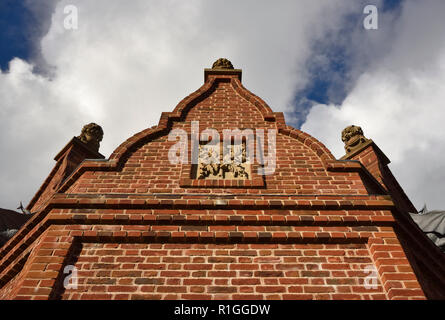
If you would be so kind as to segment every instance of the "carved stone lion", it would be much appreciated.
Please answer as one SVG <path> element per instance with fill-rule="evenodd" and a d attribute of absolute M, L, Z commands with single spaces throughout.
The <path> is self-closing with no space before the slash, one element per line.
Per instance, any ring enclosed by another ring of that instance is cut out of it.
<path fill-rule="evenodd" d="M 224 58 L 220 58 L 214 62 L 212 66 L 212 69 L 234 69 L 233 65 L 232 64 L 228 59 Z"/>
<path fill-rule="evenodd" d="M 102 141 L 104 133 L 102 127 L 94 123 L 91 123 L 86 125 L 82 128 L 81 134 L 77 138 L 91 148 L 92 150 L 97 151 L 99 150 L 100 142 Z"/>
<path fill-rule="evenodd" d="M 346 153 L 350 153 L 356 149 L 361 145 L 369 140 L 364 136 L 362 128 L 358 126 L 351 125 L 351 126 L 346 127 L 342 132 L 342 140 L 345 144 L 344 148 L 345 148 Z"/>

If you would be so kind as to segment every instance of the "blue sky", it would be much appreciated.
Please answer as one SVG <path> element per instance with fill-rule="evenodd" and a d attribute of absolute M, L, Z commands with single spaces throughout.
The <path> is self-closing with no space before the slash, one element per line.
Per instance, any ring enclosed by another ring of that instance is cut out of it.
<path fill-rule="evenodd" d="M 2 70 L 7 70 L 10 59 L 17 57 L 27 60 L 30 58 L 33 50 L 33 42 L 29 31 L 31 27 L 37 23 L 37 20 L 33 14 L 24 4 L 22 0 L 5 0 L 0 3 L 0 45 L 1 49 L 0 54 L 0 66 Z"/>
<path fill-rule="evenodd" d="M 40 3 L 30 0 L 1 0 L 0 5 L 0 68 L 4 71 L 8 70 L 9 66 L 9 61 L 16 57 L 28 61 L 40 61 L 40 50 L 39 40 L 48 30 L 49 21 L 48 20 L 52 13 L 56 0 L 44 1 L 39 1 Z M 40 70 L 36 69 L 37 73 Z"/>
<path fill-rule="evenodd" d="M 19 201 L 28 202 L 54 165 L 52 158 L 85 123 L 96 122 L 103 126 L 105 133 L 100 149 L 106 157 L 123 141 L 133 134 L 158 123 L 161 112 L 171 111 L 179 101 L 202 85 L 202 71 L 220 57 L 229 58 L 236 68 L 243 68 L 243 84 L 267 102 L 273 110 L 285 113 L 287 123 L 308 132 L 321 141 L 339 158 L 344 154 L 340 133 L 345 126 L 352 124 L 360 125 L 368 137 L 373 139 L 392 161 L 391 168 L 418 208 L 425 202 L 437 208 L 442 208 L 441 202 L 445 169 L 441 154 L 445 153 L 443 125 L 436 122 L 445 117 L 441 92 L 445 92 L 444 43 L 445 2 L 438 0 L 293 0 L 276 2 L 251 0 L 225 2 L 225 9 L 229 14 L 221 15 L 219 2 L 198 0 L 179 1 L 117 0 L 2 0 L 0 4 L 0 96 L 0 133 L 1 167 L 9 169 L 0 171 L 0 207 L 15 208 Z M 369 4 L 377 4 L 379 11 L 379 30 L 370 31 L 363 28 L 363 7 Z M 63 26 L 65 5 L 74 4 L 79 8 L 79 30 L 66 30 Z"/>

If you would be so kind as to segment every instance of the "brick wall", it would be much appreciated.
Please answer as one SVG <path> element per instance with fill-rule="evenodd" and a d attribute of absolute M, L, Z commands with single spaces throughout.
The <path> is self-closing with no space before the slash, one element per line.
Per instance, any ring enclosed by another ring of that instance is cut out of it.
<path fill-rule="evenodd" d="M 229 244 L 119 244 L 87 243 L 82 245 L 82 250 L 75 264 L 79 271 L 79 288 L 75 290 L 64 290 L 63 299 L 85 299 L 96 298 L 119 299 L 386 299 L 382 285 L 377 281 L 374 289 L 366 290 L 363 285 L 365 277 L 371 274 L 365 269 L 372 261 L 365 244 Z"/>
<path fill-rule="evenodd" d="M 380 184 L 390 194 L 396 208 L 394 211 L 394 216 L 397 222 L 397 227 L 398 237 L 402 244 L 406 255 L 407 255 L 416 274 L 425 292 L 430 299 L 445 299 L 445 255 L 437 248 L 433 242 L 428 239 L 410 217 L 408 213 L 413 213 L 418 211 L 411 202 L 398 182 L 392 173 L 388 165 L 390 162 L 380 149 L 372 142 L 364 145 L 362 149 L 356 151 L 353 155 L 347 158 L 360 161 Z"/>
<path fill-rule="evenodd" d="M 349 212 L 339 221 L 335 210 L 307 211 L 263 211 L 262 216 L 252 215 L 247 211 L 219 210 L 217 214 L 212 215 L 203 210 L 168 210 L 154 210 L 150 213 L 136 214 L 137 210 L 126 210 L 135 213 L 128 215 L 123 210 L 99 210 L 94 214 L 81 213 L 90 209 L 57 209 L 35 228 L 36 235 L 41 228 L 40 245 L 36 247 L 19 274 L 14 293 L 4 288 L 4 297 L 10 299 L 93 299 L 190 298 L 209 299 L 238 298 L 245 294 L 245 298 L 270 299 L 415 299 L 424 298 L 422 291 L 392 227 L 388 224 L 391 220 L 390 212 L 374 211 L 375 216 L 360 216 L 368 212 Z M 65 290 L 62 283 L 67 276 L 63 271 L 66 266 L 75 266 L 78 270 L 78 288 Z M 377 288 L 366 288 L 363 281 L 368 276 L 377 276 Z M 231 286 L 230 292 L 217 292 L 225 283 Z M 366 227 L 356 223 L 365 218 L 369 220 Z M 96 220 L 98 215 L 106 224 L 101 224 Z M 123 216 L 128 216 L 129 220 L 123 225 Z M 193 279 L 204 280 L 193 285 Z M 249 290 L 243 282 L 251 283 Z"/>
<path fill-rule="evenodd" d="M 75 136 L 59 153 L 55 158 L 56 164 L 35 195 L 27 207 L 30 212 L 34 213 L 40 210 L 42 206 L 44 206 L 57 190 L 65 179 L 71 174 L 82 161 L 87 158 L 96 159 L 101 159 L 105 157 L 94 150 L 91 150 L 77 138 Z"/>
<path fill-rule="evenodd" d="M 395 208 L 390 196 L 361 177 L 367 172 L 360 163 L 339 161 L 318 141 L 305 133 L 287 126 L 281 113 L 273 113 L 266 103 L 243 87 L 236 72 L 232 75 L 212 73 L 207 75 L 204 85 L 185 99 L 170 113 L 163 113 L 158 126 L 144 130 L 121 144 L 107 161 L 84 160 L 47 200 L 42 201 L 41 209 L 0 251 L 0 294 L 7 299 L 184 299 L 193 298 L 226 299 L 248 298 L 257 299 L 425 299 L 424 294 L 405 254 L 395 230 L 397 225 L 393 215 Z M 255 176 L 245 181 L 198 181 L 191 178 L 189 164 L 171 165 L 168 160 L 168 151 L 172 144 L 166 137 L 172 128 L 181 128 L 190 133 L 192 120 L 200 120 L 200 131 L 208 127 L 219 130 L 239 128 L 277 129 L 277 162 L 275 174 L 268 176 Z M 67 276 L 64 272 L 66 265 L 78 268 L 78 289 L 65 289 L 63 283 Z M 376 288 L 367 289 L 363 283 L 372 270 L 376 270 Z"/>

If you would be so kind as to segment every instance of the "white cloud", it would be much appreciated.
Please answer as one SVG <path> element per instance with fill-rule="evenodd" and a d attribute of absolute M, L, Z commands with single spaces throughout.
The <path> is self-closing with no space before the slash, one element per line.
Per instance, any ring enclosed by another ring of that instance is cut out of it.
<path fill-rule="evenodd" d="M 445 127 L 443 123 L 445 116 L 445 36 L 443 29 L 445 2 L 439 1 L 405 1 L 401 15 L 395 25 L 394 30 L 377 30 L 394 36 L 389 42 L 386 36 L 382 36 L 380 43 L 374 43 L 384 51 L 388 51 L 387 55 L 379 56 L 359 78 L 355 86 L 340 106 L 328 105 L 317 105 L 312 108 L 301 129 L 319 138 L 338 158 L 345 153 L 340 138 L 341 129 L 351 124 L 361 125 L 366 136 L 374 140 L 390 159 L 392 163 L 390 167 L 399 182 L 415 205 L 419 210 L 426 201 L 429 209 L 445 209 L 443 197 L 445 190 Z"/>
<path fill-rule="evenodd" d="M 13 208 L 20 200 L 29 201 L 54 165 L 52 158 L 73 136 L 79 134 L 82 125 L 93 121 L 103 125 L 105 134 L 100 151 L 107 156 L 122 142 L 134 133 L 156 124 L 162 111 L 171 111 L 179 101 L 203 84 L 203 68 L 208 67 L 219 57 L 229 58 L 236 67 L 244 69 L 243 80 L 244 85 L 266 100 L 275 111 L 283 111 L 288 108 L 295 92 L 307 82 L 304 64 L 310 54 L 311 41 L 328 30 L 338 28 L 342 17 L 353 10 L 361 12 L 362 8 L 354 1 L 283 1 L 277 2 L 241 1 L 166 1 L 78 0 L 59 2 L 52 16 L 50 29 L 40 44 L 42 57 L 53 67 L 50 79 L 31 73 L 32 66 L 18 59 L 11 61 L 10 72 L 0 74 L 0 148 L 1 152 L 0 191 L 0 207 Z M 78 30 L 63 29 L 63 6 L 74 3 L 78 8 Z"/>

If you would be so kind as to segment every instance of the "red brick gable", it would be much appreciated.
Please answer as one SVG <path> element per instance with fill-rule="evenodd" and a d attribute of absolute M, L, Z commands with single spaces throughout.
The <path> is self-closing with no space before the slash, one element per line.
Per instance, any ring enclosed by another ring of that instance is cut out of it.
<path fill-rule="evenodd" d="M 78 168 L 71 179 L 60 189 L 69 193 L 133 193 L 137 194 L 152 193 L 192 193 L 197 191 L 181 185 L 181 178 L 188 179 L 181 164 L 173 165 L 168 162 L 168 151 L 176 141 L 167 141 L 167 135 L 170 130 L 179 128 L 185 130 L 190 134 L 191 121 L 199 121 L 200 128 L 214 128 L 222 135 L 224 129 L 248 128 L 275 129 L 279 132 L 277 139 L 277 166 L 275 174 L 264 178 L 263 188 L 255 190 L 255 194 L 279 193 L 294 194 L 367 194 L 366 188 L 359 176 L 358 170 L 353 165 L 335 160 L 325 146 L 314 138 L 300 131 L 285 125 L 283 116 L 279 113 L 272 113 L 269 107 L 260 99 L 244 89 L 237 76 L 209 76 L 206 84 L 193 94 L 182 100 L 171 114 L 164 113 L 158 126 L 138 133 L 118 147 L 107 162 L 88 161 Z M 217 194 L 222 192 L 245 193 L 253 190 L 227 189 L 212 188 L 211 193 Z M 343 168 L 341 173 L 330 173 L 339 165 Z M 70 187 L 70 182 L 78 177 L 77 181 Z M 91 172 L 99 166 L 101 171 Z M 350 165 L 352 170 L 346 170 Z"/>
<path fill-rule="evenodd" d="M 206 70 L 204 85 L 179 103 L 172 113 L 162 113 L 158 126 L 142 131 L 121 144 L 107 160 L 85 160 L 64 180 L 38 213 L 0 250 L 0 298 L 17 299 L 238 299 L 424 299 L 425 295 L 400 243 L 393 214 L 396 209 L 390 196 L 359 161 L 337 161 L 323 144 L 307 134 L 285 125 L 283 113 L 274 113 L 265 102 L 251 93 L 241 85 L 241 70 Z M 179 127 L 190 133 L 192 120 L 199 120 L 200 131 L 208 127 L 220 130 L 234 128 L 277 129 L 277 162 L 274 174 L 236 182 L 200 181 L 191 177 L 186 164 L 170 164 L 167 152 L 174 143 L 167 138 L 169 131 Z M 64 284 L 67 267 L 77 270 L 77 288 L 67 288 Z M 370 289 L 367 282 L 373 273 L 374 285 Z"/>

